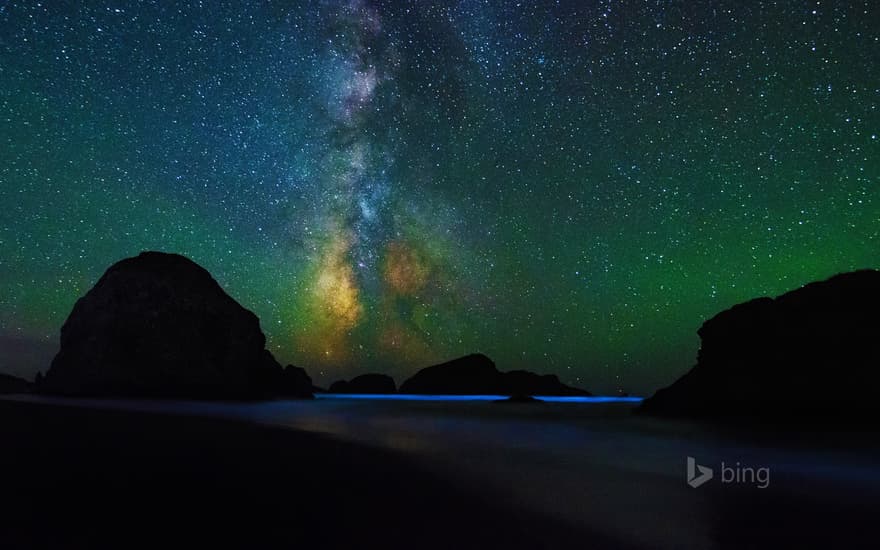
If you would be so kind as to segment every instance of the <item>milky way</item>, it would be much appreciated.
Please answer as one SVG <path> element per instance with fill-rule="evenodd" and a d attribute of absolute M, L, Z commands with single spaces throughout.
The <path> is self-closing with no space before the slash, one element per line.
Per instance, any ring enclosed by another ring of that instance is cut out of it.
<path fill-rule="evenodd" d="M 439 206 L 420 193 L 410 196 L 411 187 L 393 175 L 396 156 L 392 120 L 401 116 L 402 105 L 395 84 L 401 64 L 398 42 L 385 34 L 379 11 L 362 1 L 332 4 L 322 15 L 327 30 L 318 58 L 321 107 L 319 113 L 326 120 L 320 155 L 316 159 L 317 195 L 310 200 L 319 207 L 309 229 L 313 269 L 294 309 L 307 312 L 303 330 L 293 332 L 299 358 L 307 363 L 340 366 L 355 366 L 380 362 L 385 367 L 415 365 L 437 355 L 432 352 L 432 337 L 423 320 L 437 313 L 442 304 L 431 296 L 430 286 L 437 283 L 443 257 L 434 259 L 423 243 L 436 243 L 449 238 L 426 224 L 414 225 L 418 217 Z M 454 293 L 452 285 L 439 290 Z"/>
<path fill-rule="evenodd" d="M 206 267 L 234 297 L 259 315 L 271 349 L 282 362 L 303 365 L 321 383 L 372 370 L 403 377 L 430 363 L 478 350 L 488 354 L 504 369 L 530 368 L 597 391 L 649 391 L 686 371 L 694 361 L 701 320 L 742 300 L 783 291 L 836 272 L 880 265 L 880 74 L 880 16 L 874 3 L 606 1 L 517 2 L 465 0 L 448 3 L 332 0 L 317 2 L 90 2 L 85 6 L 13 1 L 0 4 L 0 340 L 5 355 L 0 370 L 28 376 L 46 367 L 69 309 L 111 263 L 148 248 L 183 253 Z"/>

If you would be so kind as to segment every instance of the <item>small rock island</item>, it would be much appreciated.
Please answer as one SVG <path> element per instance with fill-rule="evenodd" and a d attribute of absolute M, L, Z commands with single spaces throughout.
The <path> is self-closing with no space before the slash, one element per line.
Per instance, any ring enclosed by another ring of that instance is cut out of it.
<path fill-rule="evenodd" d="M 560 382 L 557 376 L 548 374 L 542 375 L 523 370 L 500 372 L 490 358 L 482 354 L 472 354 L 443 363 L 425 368 L 402 383 L 399 392 L 405 394 L 490 395 L 499 395 L 590 396 L 590 392 L 568 386 Z"/>
<path fill-rule="evenodd" d="M 328 389 L 328 393 L 349 394 L 393 394 L 397 392 L 396 384 L 392 377 L 384 374 L 371 373 L 356 376 L 349 381 L 341 380 L 334 382 Z"/>

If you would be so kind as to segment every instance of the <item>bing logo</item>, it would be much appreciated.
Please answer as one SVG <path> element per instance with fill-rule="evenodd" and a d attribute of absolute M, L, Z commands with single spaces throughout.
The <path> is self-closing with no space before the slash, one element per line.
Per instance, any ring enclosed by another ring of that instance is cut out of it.
<path fill-rule="evenodd" d="M 697 488 L 709 481 L 713 478 L 713 471 L 711 468 L 696 464 L 695 458 L 688 456 L 687 459 L 687 482 L 690 487 Z M 699 471 L 699 475 L 697 475 L 697 471 Z"/>
<path fill-rule="evenodd" d="M 761 489 L 768 488 L 770 481 L 770 469 L 766 467 L 756 468 L 742 465 L 737 461 L 733 467 L 721 462 L 720 469 L 720 481 L 724 484 L 736 483 L 741 484 L 752 484 Z M 714 475 L 714 469 L 697 464 L 695 457 L 687 456 L 687 472 L 686 483 L 693 488 L 697 488 L 713 479 Z"/>

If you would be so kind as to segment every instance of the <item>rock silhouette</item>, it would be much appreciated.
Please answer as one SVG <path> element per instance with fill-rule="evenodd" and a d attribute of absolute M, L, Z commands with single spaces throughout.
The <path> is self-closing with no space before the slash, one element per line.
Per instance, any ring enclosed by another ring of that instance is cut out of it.
<path fill-rule="evenodd" d="M 312 394 L 315 389 L 311 378 L 304 368 L 295 366 L 288 364 L 282 371 L 280 383 L 276 393 L 280 396 L 309 396 L 305 394 Z"/>
<path fill-rule="evenodd" d="M 31 384 L 24 379 L 16 377 L 11 375 L 0 373 L 0 394 L 21 393 L 26 393 L 31 391 Z"/>
<path fill-rule="evenodd" d="M 526 394 L 514 394 L 506 398 L 494 401 L 497 403 L 526 404 L 533 403 L 541 403 L 544 402 L 531 396 Z"/>
<path fill-rule="evenodd" d="M 45 393 L 81 396 L 131 396 L 179 398 L 244 399 L 280 396 L 311 397 L 311 382 L 300 368 L 282 369 L 265 346 L 265 339 L 256 316 L 228 295 L 205 269 L 183 256 L 158 252 L 145 252 L 136 257 L 125 259 L 110 267 L 91 290 L 78 300 L 61 330 L 61 347 L 38 389 Z"/>
<path fill-rule="evenodd" d="M 880 330 L 880 272 L 871 269 L 837 275 L 825 281 L 812 283 L 775 298 L 759 298 L 733 307 L 705 322 L 698 332 L 702 341 L 696 366 L 674 383 L 643 403 L 641 410 L 647 413 L 692 416 L 751 416 L 828 415 L 876 410 L 875 392 L 880 381 L 880 346 L 876 343 Z"/>
<path fill-rule="evenodd" d="M 342 380 L 334 382 L 329 389 L 329 393 L 360 394 L 392 394 L 397 392 L 396 385 L 392 377 L 383 374 L 369 373 L 354 377 L 351 381 Z"/>
<path fill-rule="evenodd" d="M 562 384 L 555 375 L 539 375 L 528 371 L 520 370 L 505 372 L 498 371 L 493 361 L 483 354 L 472 354 L 445 363 L 425 368 L 401 384 L 399 391 L 406 394 L 521 395 L 574 396 L 590 396 L 589 392 Z"/>

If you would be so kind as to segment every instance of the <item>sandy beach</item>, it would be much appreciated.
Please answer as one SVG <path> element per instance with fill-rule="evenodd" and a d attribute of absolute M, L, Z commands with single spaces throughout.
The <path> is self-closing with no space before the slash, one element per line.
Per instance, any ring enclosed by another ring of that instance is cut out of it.
<path fill-rule="evenodd" d="M 600 548 L 722 548 L 821 547 L 845 542 L 849 547 L 869 546 L 865 535 L 880 488 L 878 448 L 853 434 L 826 435 L 820 447 L 805 432 L 782 438 L 771 429 L 749 432 L 637 417 L 631 413 L 632 405 L 551 403 L 533 406 L 510 406 L 487 402 L 390 402 L 344 399 L 251 403 L 49 400 L 42 402 L 0 401 L 3 471 L 7 473 L 2 532 L 17 547 L 88 547 L 189 541 L 200 546 L 263 547 L 297 543 L 330 547 L 371 544 L 393 547 L 557 547 L 561 544 Z M 699 489 L 686 485 L 685 457 L 694 456 L 701 464 L 768 468 L 768 484 L 723 482 L 720 475 Z"/>

